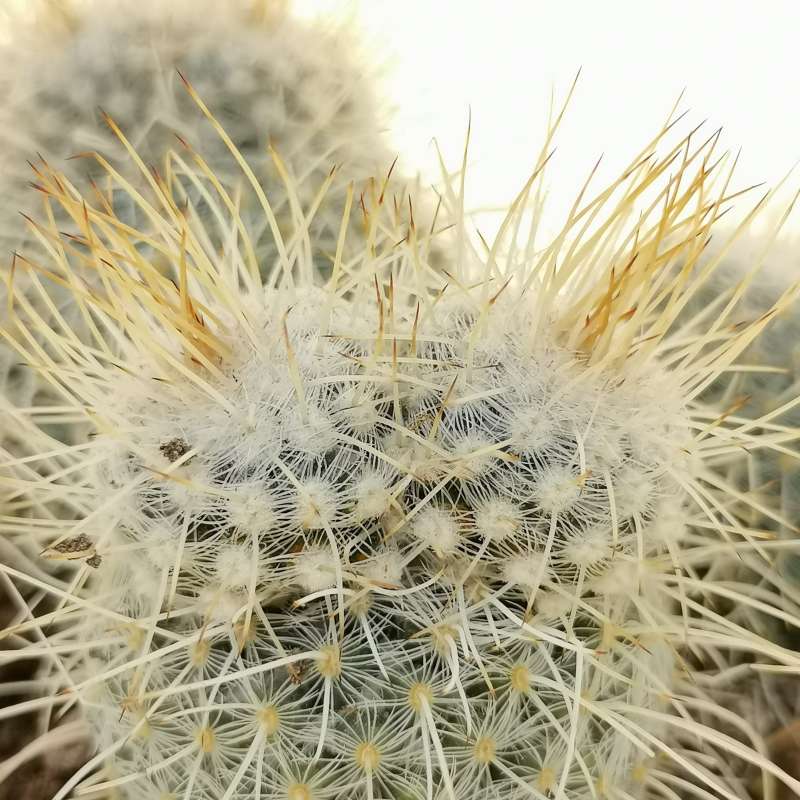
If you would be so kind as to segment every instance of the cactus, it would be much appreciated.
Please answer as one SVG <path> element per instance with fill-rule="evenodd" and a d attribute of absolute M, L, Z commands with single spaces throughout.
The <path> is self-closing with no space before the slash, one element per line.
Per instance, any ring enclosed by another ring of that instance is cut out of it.
<path fill-rule="evenodd" d="M 336 194 L 343 203 L 345 186 L 384 172 L 393 160 L 384 138 L 385 116 L 376 97 L 375 78 L 347 26 L 294 20 L 281 0 L 235 0 L 222 4 L 209 0 L 172 2 L 168 7 L 155 0 L 66 0 L 47 4 L 27 24 L 24 18 L 13 25 L 9 44 L 4 47 L 2 130 L 3 188 L 18 202 L 4 200 L 1 235 L 13 243 L 21 228 L 14 218 L 23 198 L 18 188 L 31 179 L 25 162 L 41 154 L 58 165 L 71 156 L 95 149 L 124 163 L 127 177 L 139 176 L 128 151 L 97 123 L 108 113 L 123 129 L 143 160 L 161 169 L 163 157 L 179 140 L 186 143 L 169 168 L 181 172 L 183 162 L 201 151 L 212 172 L 222 178 L 239 175 L 239 167 L 222 142 L 211 132 L 195 125 L 177 71 L 191 79 L 251 167 L 271 188 L 273 210 L 288 230 L 293 222 L 292 198 L 268 151 L 272 147 L 293 177 L 294 199 L 306 210 L 334 164 L 340 167 L 328 197 L 308 228 L 321 253 L 333 253 L 342 207 L 331 201 Z M 85 159 L 72 163 L 67 174 L 101 176 Z"/>
<path fill-rule="evenodd" d="M 746 779 L 729 766 L 734 757 L 755 768 L 767 792 L 777 781 L 798 792 L 800 783 L 767 758 L 758 735 L 706 696 L 706 683 L 725 680 L 728 651 L 798 670 L 800 656 L 718 615 L 705 599 L 726 598 L 796 625 L 795 605 L 766 590 L 753 599 L 738 586 L 707 578 L 719 557 L 770 562 L 774 545 L 746 526 L 754 500 L 728 484 L 717 462 L 742 458 L 745 448 L 777 443 L 698 398 L 765 329 L 770 313 L 729 333 L 726 307 L 696 336 L 673 327 L 718 262 L 700 262 L 705 245 L 729 198 L 715 192 L 714 139 L 696 147 L 690 135 L 656 156 L 673 129 L 667 125 L 607 190 L 577 203 L 560 234 L 544 247 L 520 238 L 521 216 L 544 171 L 544 154 L 493 243 L 479 250 L 460 219 L 454 249 L 442 271 L 429 265 L 430 242 L 411 214 L 401 221 L 380 186 L 362 199 L 366 231 L 356 255 L 346 256 L 354 191 L 347 191 L 329 276 L 315 268 L 308 225 L 284 239 L 266 189 L 247 171 L 248 187 L 265 220 L 253 232 L 231 219 L 224 186 L 196 166 L 139 194 L 118 174 L 109 177 L 148 225 L 135 231 L 91 196 L 80 197 L 52 166 L 39 167 L 40 190 L 76 227 L 66 242 L 45 219 L 39 231 L 55 244 L 46 266 L 20 257 L 18 265 L 67 285 L 90 324 L 91 339 L 82 344 L 66 326 L 48 326 L 24 297 L 13 303 L 15 331 L 6 332 L 23 358 L 38 366 L 95 428 L 89 443 L 41 454 L 63 465 L 49 478 L 18 478 L 47 524 L 44 555 L 75 568 L 65 583 L 0 564 L 0 572 L 53 597 L 47 644 L 31 643 L 10 658 L 47 658 L 50 692 L 0 712 L 0 718 L 42 707 L 56 715 L 79 704 L 96 733 L 96 753 L 57 793 L 117 791 L 135 798 L 440 799 L 639 800 L 693 790 L 698 797 L 742 798 Z M 265 281 L 251 240 L 269 229 L 277 258 Z M 182 179 L 204 187 L 208 213 L 180 209 Z M 31 619 L 6 631 L 18 636 L 45 624 Z M 450 184 L 443 193 L 452 214 L 462 205 Z M 189 84 L 190 94 L 215 127 L 216 119 Z"/>
<path fill-rule="evenodd" d="M 797 306 L 786 308 L 743 353 L 735 373 L 712 384 L 703 394 L 703 401 L 728 409 L 729 418 L 743 424 L 752 424 L 764 436 L 772 436 L 777 448 L 749 447 L 747 457 L 721 464 L 727 483 L 753 500 L 746 518 L 749 526 L 762 531 L 761 536 L 778 536 L 782 541 L 768 570 L 761 560 L 742 559 L 731 555 L 715 562 L 705 579 L 728 583 L 747 595 L 780 598 L 775 604 L 785 608 L 795 608 L 800 570 L 796 547 L 800 474 L 792 445 L 798 425 L 796 348 L 798 328 Z M 770 312 L 773 303 L 796 281 L 797 243 L 787 236 L 767 247 L 764 236 L 749 235 L 725 254 L 721 267 L 689 307 L 701 324 L 748 283 L 731 321 L 738 326 Z M 750 654 L 733 653 L 728 657 L 730 679 L 708 688 L 716 702 L 737 711 L 752 728 L 764 736 L 770 752 L 794 774 L 798 775 L 796 722 L 798 715 L 795 675 L 765 668 L 747 668 L 753 659 Z M 797 627 L 754 606 L 721 601 L 715 604 L 717 612 L 724 613 L 731 623 L 756 631 L 766 639 L 796 652 L 800 646 Z M 768 420 L 762 429 L 758 423 L 761 419 Z"/>

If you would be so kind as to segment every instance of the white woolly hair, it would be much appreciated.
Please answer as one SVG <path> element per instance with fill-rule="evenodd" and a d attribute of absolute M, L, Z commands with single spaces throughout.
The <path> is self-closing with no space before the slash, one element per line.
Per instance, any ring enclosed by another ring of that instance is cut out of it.
<path fill-rule="evenodd" d="M 107 178 L 147 223 L 133 228 L 47 163 L 37 166 L 41 194 L 74 224 L 69 237 L 47 215 L 32 228 L 49 257 L 16 259 L 46 303 L 46 279 L 68 288 L 87 323 L 87 339 L 41 318 L 25 295 L 13 293 L 7 339 L 60 392 L 65 423 L 88 417 L 95 433 L 87 442 L 8 461 L 4 482 L 31 507 L 31 518 L 3 517 L 4 533 L 13 541 L 34 535 L 46 558 L 72 566 L 58 580 L 33 565 L 0 564 L 0 575 L 50 601 L 51 612 L 19 618 L 3 635 L 19 644 L 3 660 L 41 659 L 39 695 L 0 709 L 0 720 L 42 709 L 54 719 L 77 705 L 94 728 L 96 751 L 53 798 L 117 790 L 132 798 L 418 799 L 639 800 L 679 796 L 741 800 L 753 780 L 771 797 L 778 782 L 799 793 L 800 782 L 771 760 L 756 729 L 714 700 L 706 687 L 733 682 L 732 658 L 787 672 L 800 670 L 800 654 L 719 613 L 716 600 L 734 603 L 796 628 L 799 614 L 770 576 L 774 557 L 798 542 L 771 538 L 748 523 L 752 510 L 780 520 L 780 513 L 728 483 L 723 468 L 755 449 L 791 450 L 797 431 L 739 417 L 700 399 L 792 298 L 789 291 L 772 310 L 745 325 L 730 328 L 731 302 L 694 331 L 681 315 L 720 261 L 702 258 L 716 221 L 734 197 L 713 137 L 699 145 L 693 133 L 671 144 L 672 118 L 610 187 L 581 195 L 558 236 L 545 243 L 521 224 L 527 209 L 538 210 L 552 137 L 494 241 L 475 245 L 463 214 L 463 175 L 443 187 L 445 202 L 456 223 L 455 245 L 441 270 L 430 265 L 433 232 L 414 224 L 413 204 L 395 208 L 379 179 L 362 200 L 349 188 L 329 273 L 316 269 L 308 242 L 319 202 L 303 208 L 292 234 L 283 236 L 265 186 L 244 166 L 244 187 L 274 238 L 275 261 L 259 264 L 248 221 L 238 217 L 228 189 L 197 161 L 185 171 L 204 191 L 210 215 L 183 208 L 178 177 L 151 178 L 145 193 L 111 170 Z M 758 590 L 713 574 L 717 560 L 743 558 L 766 576 Z M 363 201 L 364 239 L 348 256 L 348 211 Z M 218 122 L 189 83 L 187 90 L 214 128 Z"/>

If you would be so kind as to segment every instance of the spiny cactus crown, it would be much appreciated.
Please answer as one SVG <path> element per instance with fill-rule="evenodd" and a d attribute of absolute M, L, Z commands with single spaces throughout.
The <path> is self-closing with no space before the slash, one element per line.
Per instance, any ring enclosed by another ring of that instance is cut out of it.
<path fill-rule="evenodd" d="M 669 386 L 650 375 L 620 383 L 618 376 L 583 370 L 580 360 L 542 335 L 530 342 L 531 313 L 519 299 L 488 305 L 479 290 L 452 292 L 457 302 L 407 290 L 401 273 L 392 297 L 377 298 L 369 283 L 343 300 L 333 288 L 268 291 L 262 315 L 250 317 L 255 340 L 246 348 L 237 336 L 227 342 L 233 357 L 215 381 L 211 396 L 187 381 L 142 368 L 118 398 L 111 423 L 129 434 L 105 448 L 95 486 L 115 503 L 101 518 L 109 533 L 94 549 L 113 553 L 99 568 L 126 617 L 157 616 L 168 606 L 176 616 L 162 625 L 192 644 L 147 670 L 147 680 L 132 688 L 127 673 L 109 687 L 108 714 L 100 728 L 124 739 L 185 669 L 190 685 L 207 678 L 222 706 L 252 703 L 250 726 L 255 734 L 260 703 L 277 715 L 273 755 L 265 737 L 266 763 L 293 762 L 293 748 L 330 760 L 345 745 L 347 785 L 356 781 L 362 748 L 373 747 L 374 776 L 388 793 L 398 772 L 418 795 L 426 784 L 424 741 L 438 754 L 435 780 L 462 793 L 477 780 L 490 784 L 493 763 L 506 781 L 525 783 L 525 767 L 542 790 L 594 781 L 623 785 L 642 755 L 620 741 L 602 706 L 629 702 L 650 707 L 668 684 L 673 658 L 660 641 L 645 658 L 637 641 L 618 641 L 619 631 L 649 640 L 651 623 L 630 600 L 652 576 L 645 562 L 683 535 L 684 499 L 669 473 L 683 467 L 689 430 Z M 134 770 L 170 757 L 208 726 L 223 749 L 227 728 L 235 741 L 243 735 L 229 715 L 186 712 L 162 754 L 155 744 L 133 748 Z M 165 644 L 137 632 L 125 660 L 149 655 Z M 229 662 L 232 635 L 239 669 L 253 670 L 261 697 L 236 677 Z M 170 718 L 186 700 L 169 698 L 149 722 Z M 641 601 L 656 616 L 666 611 L 644 588 Z M 583 698 L 599 704 L 595 719 L 575 709 Z M 608 650 L 599 670 L 583 651 Z M 238 797 L 253 780 L 252 767 L 243 767 Z M 219 788 L 231 777 L 221 768 L 211 770 Z M 288 732 L 279 721 L 294 711 L 299 718 Z M 597 750 L 615 752 L 612 762 L 597 761 Z M 485 324 L 489 333 L 470 343 L 470 334 Z M 131 713 L 114 725 L 126 701 Z"/>

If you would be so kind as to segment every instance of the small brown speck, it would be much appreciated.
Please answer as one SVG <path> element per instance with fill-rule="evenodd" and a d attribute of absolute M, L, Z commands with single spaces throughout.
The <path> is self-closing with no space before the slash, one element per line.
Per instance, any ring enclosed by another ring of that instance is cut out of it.
<path fill-rule="evenodd" d="M 307 668 L 307 662 L 302 661 L 301 661 L 288 665 L 287 670 L 289 674 L 289 680 L 294 685 L 300 685 Z"/>
<path fill-rule="evenodd" d="M 50 548 L 56 552 L 66 554 L 73 553 L 77 553 L 93 549 L 93 542 L 84 534 L 79 535 L 65 540 Z"/>
<path fill-rule="evenodd" d="M 95 554 L 86 560 L 86 564 L 91 567 L 95 569 L 99 568 L 102 562 L 102 558 L 99 554 Z"/>
<path fill-rule="evenodd" d="M 181 438 L 175 438 L 162 443 L 159 448 L 160 451 L 169 462 L 173 463 L 188 453 L 191 449 L 186 441 Z"/>

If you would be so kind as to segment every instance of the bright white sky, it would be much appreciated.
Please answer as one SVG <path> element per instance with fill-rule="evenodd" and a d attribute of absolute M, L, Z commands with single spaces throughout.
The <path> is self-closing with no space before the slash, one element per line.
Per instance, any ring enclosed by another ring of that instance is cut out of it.
<path fill-rule="evenodd" d="M 708 118 L 708 132 L 722 125 L 725 148 L 742 149 L 738 185 L 779 181 L 800 157 L 800 106 L 796 97 L 800 69 L 800 2 L 796 0 L 708 0 L 655 2 L 651 0 L 494 0 L 363 0 L 357 5 L 346 0 L 293 0 L 300 14 L 341 14 L 351 8 L 375 50 L 390 66 L 389 95 L 399 110 L 391 132 L 396 150 L 414 167 L 424 167 L 432 179 L 437 176 L 430 139 L 436 135 L 451 165 L 457 164 L 463 144 L 469 106 L 472 110 L 473 128 L 469 178 L 472 205 L 507 203 L 530 171 L 542 141 L 551 87 L 563 98 L 579 66 L 584 70 L 557 144 L 558 149 L 550 179 L 552 195 L 570 199 L 598 156 L 604 152 L 607 178 L 641 148 L 661 124 L 683 87 L 687 90 L 682 105 L 693 124 Z M 800 169 L 790 182 L 793 188 L 800 186 Z"/>

